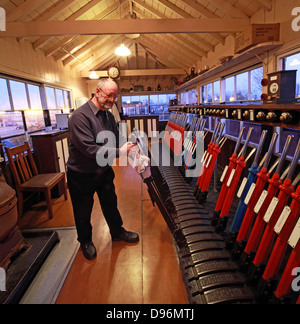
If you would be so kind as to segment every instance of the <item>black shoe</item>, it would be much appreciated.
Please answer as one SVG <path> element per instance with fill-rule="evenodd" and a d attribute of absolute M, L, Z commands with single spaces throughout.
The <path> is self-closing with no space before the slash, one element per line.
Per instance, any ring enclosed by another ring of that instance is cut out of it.
<path fill-rule="evenodd" d="M 131 232 L 127 231 L 123 228 L 121 230 L 121 234 L 118 236 L 114 236 L 112 237 L 112 241 L 124 241 L 128 243 L 137 243 L 139 240 L 139 235 L 136 233 Z"/>
<path fill-rule="evenodd" d="M 88 242 L 90 243 L 82 244 L 81 243 L 81 247 L 84 255 L 86 259 L 91 260 L 95 259 L 97 256 L 97 254 L 96 249 L 93 243 L 94 242 Z"/>

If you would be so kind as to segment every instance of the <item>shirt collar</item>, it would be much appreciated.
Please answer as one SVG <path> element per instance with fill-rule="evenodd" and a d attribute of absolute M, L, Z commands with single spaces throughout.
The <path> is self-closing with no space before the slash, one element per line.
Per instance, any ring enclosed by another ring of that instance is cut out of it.
<path fill-rule="evenodd" d="M 91 109 L 95 116 L 97 115 L 99 111 L 101 111 L 93 102 L 92 100 L 89 100 L 88 103 Z"/>

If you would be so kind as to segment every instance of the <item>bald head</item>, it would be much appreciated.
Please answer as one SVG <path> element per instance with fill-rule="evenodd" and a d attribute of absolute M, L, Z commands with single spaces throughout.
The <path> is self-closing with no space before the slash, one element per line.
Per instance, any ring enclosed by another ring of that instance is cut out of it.
<path fill-rule="evenodd" d="M 94 98 L 92 100 L 97 107 L 101 110 L 104 110 L 111 109 L 116 100 L 118 93 L 118 87 L 116 83 L 116 82 L 109 78 L 101 78 L 98 82 L 98 84 Z"/>
<path fill-rule="evenodd" d="M 97 87 L 101 89 L 104 87 L 114 87 L 118 88 L 118 87 L 115 81 L 114 81 L 110 78 L 100 78 L 98 82 L 98 83 Z"/>

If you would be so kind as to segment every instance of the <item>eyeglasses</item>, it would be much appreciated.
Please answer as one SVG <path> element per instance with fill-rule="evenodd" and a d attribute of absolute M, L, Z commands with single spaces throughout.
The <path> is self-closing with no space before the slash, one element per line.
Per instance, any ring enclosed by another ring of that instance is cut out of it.
<path fill-rule="evenodd" d="M 109 95 L 106 93 L 100 88 L 97 88 L 110 100 L 117 101 L 118 100 L 118 96 L 110 95 Z"/>

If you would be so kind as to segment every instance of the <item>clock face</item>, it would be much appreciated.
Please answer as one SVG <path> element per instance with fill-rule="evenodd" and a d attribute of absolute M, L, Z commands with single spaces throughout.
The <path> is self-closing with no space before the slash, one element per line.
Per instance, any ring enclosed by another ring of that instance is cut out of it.
<path fill-rule="evenodd" d="M 120 70 L 116 67 L 110 67 L 108 70 L 108 76 L 112 78 L 118 78 L 120 74 Z"/>
<path fill-rule="evenodd" d="M 276 83 L 272 83 L 270 87 L 270 91 L 273 95 L 274 94 L 279 90 L 279 85 Z"/>

